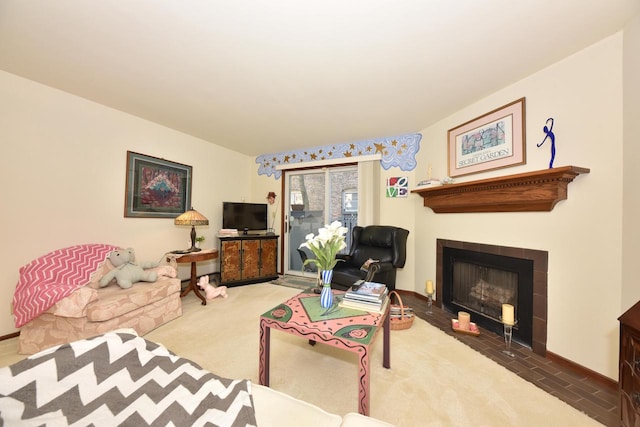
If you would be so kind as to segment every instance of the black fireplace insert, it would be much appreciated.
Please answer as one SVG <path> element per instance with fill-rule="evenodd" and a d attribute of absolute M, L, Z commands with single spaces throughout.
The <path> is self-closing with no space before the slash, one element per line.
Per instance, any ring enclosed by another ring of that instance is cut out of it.
<path fill-rule="evenodd" d="M 532 260 L 450 247 L 443 247 L 442 303 L 445 309 L 457 315 L 458 310 L 471 313 L 471 321 L 485 329 L 493 331 L 499 335 L 503 335 L 503 325 L 500 320 L 502 304 L 512 304 L 515 308 L 515 318 L 517 322 L 513 329 L 513 340 L 530 348 L 532 344 L 533 309 L 533 288 L 534 266 Z"/>

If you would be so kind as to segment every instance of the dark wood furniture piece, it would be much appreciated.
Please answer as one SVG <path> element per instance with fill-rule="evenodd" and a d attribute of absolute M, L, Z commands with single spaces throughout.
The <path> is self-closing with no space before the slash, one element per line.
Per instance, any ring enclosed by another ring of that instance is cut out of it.
<path fill-rule="evenodd" d="M 621 316 L 619 317 L 620 327 L 619 375 L 620 420 L 620 426 L 636 426 L 640 425 L 640 302 L 638 302 Z"/>
<path fill-rule="evenodd" d="M 245 235 L 230 237 L 220 237 L 220 285 L 233 286 L 268 281 L 278 278 L 277 269 L 278 235 Z"/>
<path fill-rule="evenodd" d="M 269 386 L 270 376 L 270 333 L 272 329 L 297 336 L 309 340 L 309 344 L 321 343 L 350 352 L 358 354 L 358 410 L 360 414 L 369 416 L 370 406 L 371 353 L 376 336 L 383 328 L 383 368 L 390 369 L 390 334 L 389 303 L 381 314 L 341 307 L 337 303 L 329 309 L 322 308 L 319 301 L 320 297 L 313 293 L 302 292 L 270 310 L 260 316 L 259 381 L 261 385 Z M 331 378 L 331 373 L 327 373 L 338 389 L 343 378 Z M 341 297 L 345 292 L 335 291 L 336 297 Z"/>
<path fill-rule="evenodd" d="M 183 297 L 191 291 L 193 291 L 202 302 L 201 305 L 206 305 L 206 297 L 202 295 L 198 286 L 197 285 L 197 262 L 212 260 L 216 259 L 218 256 L 218 250 L 212 248 L 212 250 L 197 252 L 192 252 L 175 256 L 176 263 L 191 263 L 191 272 L 189 284 L 182 292 L 180 296 Z"/>

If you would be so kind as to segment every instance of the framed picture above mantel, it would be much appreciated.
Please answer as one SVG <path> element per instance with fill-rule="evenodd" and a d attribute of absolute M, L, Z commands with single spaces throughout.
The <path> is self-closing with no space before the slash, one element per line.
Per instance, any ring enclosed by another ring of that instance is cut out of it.
<path fill-rule="evenodd" d="M 525 129 L 525 98 L 523 97 L 449 130 L 448 135 L 448 176 L 453 177 L 460 176 L 524 164 L 526 163 Z"/>
<path fill-rule="evenodd" d="M 175 218 L 189 209 L 191 205 L 191 195 L 192 167 L 163 159 L 133 152 L 127 151 L 125 202 L 124 217 Z"/>

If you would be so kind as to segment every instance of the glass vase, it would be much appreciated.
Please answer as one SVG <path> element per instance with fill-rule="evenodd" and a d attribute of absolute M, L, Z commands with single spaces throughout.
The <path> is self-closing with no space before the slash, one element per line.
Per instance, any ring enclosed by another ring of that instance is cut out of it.
<path fill-rule="evenodd" d="M 331 287 L 331 281 L 333 273 L 333 270 L 322 270 L 321 275 L 322 287 L 320 297 L 320 303 L 321 307 L 326 309 L 331 307 L 333 304 L 333 295 Z"/>

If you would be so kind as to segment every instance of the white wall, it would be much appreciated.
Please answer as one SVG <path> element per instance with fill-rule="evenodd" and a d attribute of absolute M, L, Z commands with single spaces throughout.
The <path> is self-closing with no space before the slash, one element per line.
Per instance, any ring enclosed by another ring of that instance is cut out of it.
<path fill-rule="evenodd" d="M 550 153 L 549 143 L 539 148 L 535 146 L 545 138 L 542 129 L 548 117 L 554 117 L 557 153 L 554 166 L 573 165 L 592 169 L 589 174 L 579 176 L 568 186 L 568 200 L 560 202 L 552 212 L 522 213 L 436 214 L 422 206 L 422 198 L 416 195 L 414 201 L 416 225 L 416 276 L 421 285 L 414 290 L 424 292 L 423 279 L 435 278 L 435 247 L 437 238 L 545 250 L 549 252 L 548 297 L 548 350 L 611 378 L 617 378 L 618 332 L 617 318 L 620 314 L 622 226 L 622 48 L 623 34 L 619 33 L 495 93 L 423 130 L 423 148 L 420 153 L 415 179 L 424 179 L 428 163 L 433 165 L 433 175 L 439 177 L 447 175 L 447 133 L 449 129 L 521 97 L 526 97 L 526 165 L 462 177 L 457 182 L 468 181 L 548 168 Z"/>
<path fill-rule="evenodd" d="M 165 252 L 186 248 L 189 240 L 189 228 L 175 226 L 172 219 L 123 218 L 126 158 L 127 150 L 145 154 L 193 166 L 192 202 L 194 207 L 210 220 L 210 226 L 198 228 L 198 234 L 206 237 L 204 248 L 218 247 L 214 235 L 221 226 L 221 202 L 251 196 L 251 176 L 255 171 L 252 158 L 138 118 L 7 73 L 0 71 L 0 128 L 3 152 L 0 158 L 0 175 L 4 190 L 2 200 L 2 268 L 0 272 L 0 336 L 15 332 L 10 306 L 21 266 L 49 251 L 77 244 L 98 242 L 135 247 L 139 261 L 159 261 Z M 187 267 L 181 267 L 180 276 L 185 279 L 190 274 Z M 201 273 L 215 270 L 212 262 L 210 267 L 203 264 Z"/>
<path fill-rule="evenodd" d="M 624 148 L 623 155 L 624 177 L 623 192 L 624 196 L 623 213 L 623 256 L 621 314 L 640 299 L 640 287 L 638 283 L 638 259 L 640 259 L 640 224 L 638 220 L 640 216 L 640 192 L 638 188 L 640 182 L 637 167 L 640 156 L 640 146 L 639 142 L 640 128 L 640 16 L 637 16 L 625 29 L 623 46 L 624 58 L 623 76 L 624 80 Z"/>
<path fill-rule="evenodd" d="M 422 280 L 422 287 L 416 280 L 417 265 L 423 262 L 423 258 L 421 252 L 418 256 L 415 246 L 415 241 L 423 237 L 416 233 L 415 225 L 416 219 L 416 195 L 410 193 L 407 198 L 390 198 L 386 196 L 387 179 L 394 177 L 410 177 L 413 173 L 403 171 L 398 168 L 392 168 L 388 170 L 382 170 L 380 176 L 379 190 L 380 198 L 380 219 L 379 224 L 397 226 L 409 230 L 409 235 L 407 241 L 407 255 L 405 267 L 397 270 L 396 285 L 397 289 L 414 290 L 424 289 L 424 280 Z M 410 185 L 416 182 L 415 180 L 410 180 Z"/>

